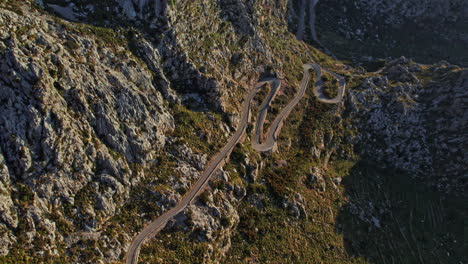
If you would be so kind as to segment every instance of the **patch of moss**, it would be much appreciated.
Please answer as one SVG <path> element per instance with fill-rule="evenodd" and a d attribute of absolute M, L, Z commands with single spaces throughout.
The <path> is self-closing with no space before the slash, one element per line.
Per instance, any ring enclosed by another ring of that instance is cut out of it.
<path fill-rule="evenodd" d="M 190 146 L 194 151 L 211 155 L 221 148 L 227 139 L 226 139 L 219 133 L 218 133 L 221 122 L 221 116 L 216 113 L 210 113 L 196 112 L 188 109 L 180 105 L 174 105 L 172 109 L 176 125 L 173 135 L 180 138 Z M 212 118 L 208 118 L 207 114 L 212 116 Z M 207 141 L 211 139 L 211 143 Z"/>
<path fill-rule="evenodd" d="M 10 0 L 1 0 L 0 3 L 0 8 L 3 8 L 16 13 L 17 14 L 21 16 L 25 15 L 24 14 L 22 7 L 23 5 L 22 1 Z"/>
<path fill-rule="evenodd" d="M 142 262 L 159 264 L 174 263 L 203 263 L 204 256 L 208 249 L 208 244 L 199 242 L 191 243 L 192 239 L 186 232 L 178 231 L 168 232 L 164 229 L 158 236 L 157 241 L 145 244 L 141 250 L 140 258 Z"/>

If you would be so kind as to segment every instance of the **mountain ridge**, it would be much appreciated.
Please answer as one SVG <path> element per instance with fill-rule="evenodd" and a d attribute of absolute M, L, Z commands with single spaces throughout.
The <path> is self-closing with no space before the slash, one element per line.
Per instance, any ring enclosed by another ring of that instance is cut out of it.
<path fill-rule="evenodd" d="M 260 77 L 279 78 L 283 87 L 271 103 L 265 125 L 293 97 L 301 79 L 302 65 L 311 59 L 304 52 L 309 51 L 319 64 L 345 77 L 349 88 L 343 103 L 332 106 L 321 105 L 314 97 L 312 87 L 307 88 L 303 101 L 291 112 L 278 139 L 278 150 L 268 155 L 258 155 L 247 142 L 253 130 L 253 124 L 248 124 L 246 138 L 234 148 L 228 164 L 216 172 L 207 190 L 141 250 L 142 262 L 225 263 L 278 261 L 284 263 L 307 263 L 311 258 L 330 263 L 375 263 L 395 256 L 406 261 L 435 261 L 429 253 L 433 251 L 444 261 L 464 261 L 462 239 L 464 215 L 459 204 L 466 200 L 466 162 L 463 129 L 466 125 L 467 69 L 444 61 L 434 64 L 421 64 L 407 58 L 342 61 L 323 53 L 324 47 L 312 45 L 305 29 L 305 42 L 297 41 L 295 15 L 299 1 L 167 1 L 158 6 L 152 1 L 105 1 L 90 7 L 92 1 L 54 1 L 40 3 L 0 1 L 0 117 L 0 197 L 0 263 L 35 263 L 59 261 L 66 263 L 121 263 L 133 237 L 148 223 L 178 202 L 198 178 L 209 160 L 225 144 L 239 122 L 242 98 Z M 318 39 L 331 51 L 338 51 L 327 39 L 323 8 L 333 4 L 319 1 L 316 7 Z M 70 6 L 71 2 L 79 9 L 72 22 L 55 16 L 49 5 Z M 325 73 L 321 77 L 326 95 L 332 97 L 338 92 L 332 75 Z M 257 112 L 265 95 L 261 92 L 253 99 L 252 114 Z M 418 227 L 404 219 L 432 219 Z M 405 182 L 400 194 L 390 189 L 398 182 Z M 381 233 L 391 234 L 394 239 L 379 239 Z M 427 239 L 423 227 L 435 233 Z M 435 247 L 438 242 L 448 244 L 446 248 Z M 372 243 L 369 251 L 362 243 Z"/>

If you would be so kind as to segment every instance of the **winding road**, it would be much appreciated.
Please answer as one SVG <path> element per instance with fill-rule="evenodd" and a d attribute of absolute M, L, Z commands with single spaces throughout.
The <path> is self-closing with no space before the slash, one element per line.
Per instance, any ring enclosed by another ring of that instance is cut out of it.
<path fill-rule="evenodd" d="M 313 91 L 314 94 L 320 102 L 331 104 L 335 104 L 341 102 L 344 96 L 346 87 L 346 82 L 343 77 L 326 69 L 315 63 L 303 64 L 304 75 L 300 87 L 295 96 L 276 117 L 269 128 L 265 141 L 261 142 L 263 127 L 270 106 L 280 89 L 282 83 L 279 79 L 272 77 L 259 80 L 251 91 L 247 94 L 241 109 L 241 118 L 236 131 L 225 146 L 212 158 L 198 180 L 194 185 L 184 196 L 175 207 L 166 212 L 145 227 L 133 240 L 128 250 L 126 257 L 126 264 L 137 264 L 141 245 L 146 241 L 154 237 L 158 232 L 164 228 L 168 221 L 186 208 L 202 191 L 218 168 L 222 168 L 227 161 L 236 144 L 242 139 L 250 120 L 251 102 L 259 90 L 267 84 L 271 87 L 269 94 L 260 107 L 254 131 L 252 142 L 253 149 L 259 152 L 271 152 L 275 150 L 277 139 L 286 118 L 303 97 L 306 91 L 310 77 L 310 71 L 314 70 L 316 74 L 316 81 Z M 334 98 L 327 98 L 323 92 L 322 70 L 334 76 L 338 81 L 338 95 Z M 315 28 L 315 6 L 319 0 L 312 0 L 310 8 L 310 20 L 311 34 L 315 41 L 323 47 L 316 37 Z M 305 26 L 305 0 L 303 0 L 298 30 L 296 35 L 297 39 L 301 40 Z M 334 57 L 334 55 L 325 48 L 326 52 L 330 54 Z"/>
<path fill-rule="evenodd" d="M 309 0 L 309 22 L 310 38 L 323 49 L 323 51 L 335 59 L 338 59 L 333 53 L 322 44 L 318 38 L 316 28 L 316 7 L 319 1 L 320 0 Z M 305 27 L 306 27 L 305 23 L 306 11 L 306 0 L 301 0 L 300 12 L 297 30 L 296 35 L 297 40 L 303 40 L 304 36 Z"/>
<path fill-rule="evenodd" d="M 281 83 L 279 79 L 273 77 L 260 80 L 255 86 L 247 95 L 242 106 L 240 122 L 235 133 L 228 142 L 210 161 L 198 180 L 194 185 L 184 196 L 175 207 L 167 211 L 148 225 L 135 237 L 130 246 L 127 253 L 126 260 L 126 264 L 137 264 L 140 250 L 142 244 L 156 235 L 161 230 L 162 230 L 169 220 L 182 211 L 199 195 L 217 169 L 223 167 L 236 144 L 240 141 L 246 130 L 249 121 L 251 106 L 251 102 L 258 91 L 268 83 L 271 87 L 269 94 L 260 107 L 255 127 L 252 145 L 255 150 L 261 152 L 268 152 L 274 150 L 277 138 L 281 130 L 284 121 L 293 109 L 303 97 L 306 91 L 310 77 L 310 70 L 316 71 L 316 81 L 313 92 L 320 102 L 331 104 L 340 103 L 344 96 L 346 85 L 345 79 L 341 76 L 326 69 L 321 68 L 317 63 L 303 64 L 304 74 L 300 88 L 289 104 L 285 106 L 275 119 L 269 129 L 265 142 L 261 143 L 260 137 L 269 107 L 280 89 Z M 327 98 L 323 93 L 322 69 L 331 74 L 339 81 L 338 94 L 335 98 Z"/>

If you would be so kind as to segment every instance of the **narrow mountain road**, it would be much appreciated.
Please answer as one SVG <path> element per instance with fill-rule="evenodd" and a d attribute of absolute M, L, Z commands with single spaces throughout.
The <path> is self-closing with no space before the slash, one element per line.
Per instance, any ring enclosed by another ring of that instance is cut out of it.
<path fill-rule="evenodd" d="M 126 259 L 126 264 L 137 264 L 139 253 L 141 245 L 147 240 L 153 237 L 166 225 L 169 220 L 187 207 L 196 197 L 206 185 L 216 169 L 222 167 L 235 146 L 240 140 L 246 129 L 248 122 L 250 111 L 250 103 L 261 86 L 257 86 L 256 88 L 249 92 L 243 104 L 242 111 L 242 116 L 237 130 L 226 145 L 212 158 L 198 180 L 192 188 L 186 193 L 182 199 L 176 206 L 165 213 L 152 222 L 141 231 L 133 241 L 128 251 Z"/>
<path fill-rule="evenodd" d="M 296 33 L 296 37 L 298 40 L 302 40 L 303 38 L 304 30 L 305 26 L 305 22 L 306 10 L 305 11 L 306 4 L 306 0 L 301 0 L 301 4 L 299 20 L 298 28 Z"/>
<path fill-rule="evenodd" d="M 175 207 L 166 212 L 152 222 L 141 231 L 134 239 L 127 252 L 126 261 L 127 264 L 137 264 L 140 250 L 142 244 L 156 235 L 161 230 L 162 230 L 169 220 L 182 211 L 199 195 L 217 169 L 222 167 L 225 163 L 235 146 L 241 139 L 245 132 L 249 122 L 250 110 L 250 104 L 257 92 L 266 84 L 271 84 L 271 89 L 270 93 L 260 107 L 252 144 L 255 150 L 261 152 L 272 151 L 276 143 L 277 137 L 281 130 L 284 120 L 303 97 L 307 88 L 310 77 L 310 70 L 316 71 L 316 82 L 314 88 L 314 94 L 320 102 L 332 104 L 341 102 L 344 96 L 346 83 L 344 78 L 325 69 L 324 70 L 332 74 L 339 82 L 339 87 L 338 94 L 335 98 L 329 99 L 323 94 L 323 83 L 321 79 L 322 69 L 318 64 L 313 63 L 303 65 L 304 73 L 300 88 L 292 100 L 277 116 L 269 129 L 267 137 L 264 143 L 260 143 L 260 136 L 267 113 L 270 105 L 280 89 L 281 81 L 276 78 L 261 79 L 247 95 L 242 106 L 240 122 L 235 133 L 224 147 L 212 158 L 196 183 L 184 196 Z"/>
<path fill-rule="evenodd" d="M 318 37 L 316 31 L 315 23 L 316 17 L 316 13 L 315 8 L 319 1 L 320 0 L 310 0 L 309 5 L 309 28 L 311 36 L 312 39 L 321 45 L 318 39 Z M 305 5 L 303 5 L 303 9 L 305 9 Z"/>
<path fill-rule="evenodd" d="M 323 45 L 318 38 L 316 28 L 316 7 L 319 1 L 320 0 L 309 0 L 309 23 L 310 37 L 318 46 L 322 48 L 323 51 L 335 59 L 337 59 L 333 52 L 332 52 Z M 305 0 L 301 0 L 300 13 L 297 30 L 296 35 L 297 40 L 304 40 L 304 33 L 306 26 L 305 20 L 306 16 L 306 8 L 307 8 Z"/>
<path fill-rule="evenodd" d="M 278 114 L 269 129 L 265 143 L 260 143 L 263 126 L 269 107 L 279 90 L 281 84 L 279 80 L 275 78 L 258 82 L 256 87 L 264 85 L 265 83 L 269 83 L 272 87 L 269 95 L 260 107 L 254 132 L 252 146 L 256 151 L 265 152 L 274 150 L 276 142 L 284 121 L 290 113 L 303 97 L 306 91 L 310 77 L 310 70 L 314 70 L 316 73 L 316 82 L 313 90 L 314 94 L 320 102 L 331 104 L 335 104 L 341 102 L 344 96 L 346 85 L 345 79 L 341 76 L 326 69 L 323 70 L 334 76 L 339 82 L 338 94 L 335 98 L 329 99 L 323 93 L 322 69 L 318 64 L 312 63 L 312 64 L 303 64 L 304 71 L 304 75 L 299 89 L 292 101 Z"/>

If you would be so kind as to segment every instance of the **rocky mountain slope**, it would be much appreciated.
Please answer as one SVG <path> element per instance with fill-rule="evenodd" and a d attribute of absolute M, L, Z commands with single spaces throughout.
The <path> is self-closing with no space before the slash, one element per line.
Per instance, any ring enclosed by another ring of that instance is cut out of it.
<path fill-rule="evenodd" d="M 372 60 L 366 69 L 334 59 L 313 46 L 295 38 L 301 1 L 242 1 L 238 0 L 162 1 L 139 0 L 77 1 L 47 0 L 34 2 L 2 0 L 0 8 L 0 263 L 121 263 L 132 238 L 150 221 L 177 203 L 199 176 L 209 158 L 223 146 L 236 127 L 243 97 L 260 76 L 275 76 L 281 79 L 284 87 L 270 108 L 272 116 L 291 99 L 302 77 L 302 64 L 310 62 L 309 52 L 318 63 L 346 77 L 348 86 L 345 102 L 331 106 L 320 104 L 309 90 L 300 105 L 291 113 L 278 140 L 278 151 L 269 155 L 258 154 L 250 147 L 250 134 L 236 147 L 229 160 L 199 199 L 180 214 L 152 241 L 143 248 L 140 257 L 143 263 L 310 263 L 311 259 L 328 263 L 385 263 L 396 257 L 403 263 L 463 263 L 467 261 L 464 239 L 466 215 L 461 206 L 466 201 L 467 181 L 466 132 L 467 122 L 468 70 L 445 61 L 432 65 L 415 63 L 412 59 Z M 317 4 L 318 23 L 327 26 L 329 21 L 322 10 L 329 9 L 350 19 L 349 9 L 368 13 L 363 21 L 373 21 L 386 8 L 386 24 L 402 25 L 408 20 L 424 21 L 432 18 L 435 6 L 446 23 L 461 22 L 465 17 L 463 0 L 447 6 L 436 1 L 411 1 L 411 8 L 396 1 L 358 1 L 353 8 L 324 1 Z M 331 76 L 324 75 L 323 80 L 330 95 L 337 92 Z M 325 45 L 335 52 L 326 35 L 319 24 L 318 32 Z M 339 23 L 339 34 L 356 32 L 353 24 L 350 29 Z M 452 36 L 463 38 L 465 32 L 454 28 Z M 255 112 L 266 93 L 256 96 Z"/>
<path fill-rule="evenodd" d="M 468 58 L 464 51 L 468 43 L 468 2 L 461 0 L 398 0 L 384 1 L 378 0 L 340 1 L 330 0 L 332 1 L 319 1 L 316 7 L 317 11 L 317 31 L 323 43 L 343 57 L 357 61 L 364 62 L 371 57 L 384 58 L 389 57 L 410 56 L 416 58 L 419 62 L 432 64 L 444 59 L 463 66 L 468 65 Z M 293 1 L 298 7 L 301 1 Z M 290 27 L 296 27 L 293 23 Z"/>

